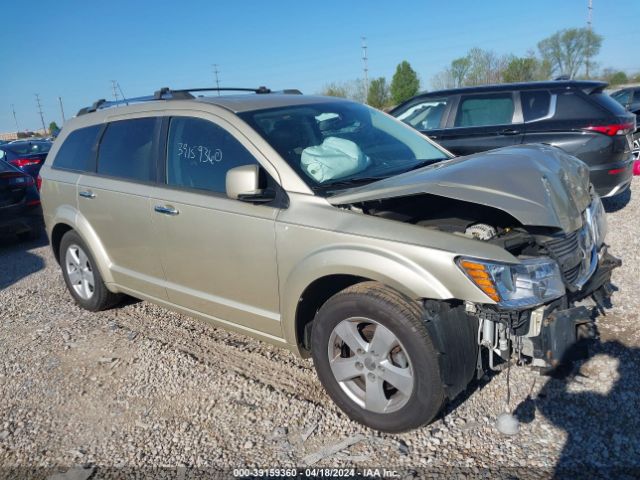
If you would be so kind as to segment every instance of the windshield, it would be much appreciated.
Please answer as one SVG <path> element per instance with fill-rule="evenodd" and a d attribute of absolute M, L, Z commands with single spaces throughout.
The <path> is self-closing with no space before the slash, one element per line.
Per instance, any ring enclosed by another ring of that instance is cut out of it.
<path fill-rule="evenodd" d="M 448 154 L 421 135 L 379 111 L 360 104 L 348 102 L 319 103 L 248 112 L 240 114 L 289 164 L 314 191 L 320 194 L 327 194 L 337 189 L 367 183 L 411 170 L 424 165 L 449 158 Z"/>

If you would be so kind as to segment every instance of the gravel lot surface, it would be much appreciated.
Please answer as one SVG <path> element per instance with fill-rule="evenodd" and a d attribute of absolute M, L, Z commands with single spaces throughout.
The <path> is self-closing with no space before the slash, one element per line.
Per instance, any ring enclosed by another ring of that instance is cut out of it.
<path fill-rule="evenodd" d="M 565 377 L 552 379 L 525 368 L 511 369 L 511 403 L 522 423 L 518 436 L 506 437 L 495 430 L 495 418 L 505 407 L 506 373 L 495 374 L 480 381 L 431 425 L 402 435 L 379 434 L 352 422 L 334 406 L 318 382 L 310 360 L 299 360 L 289 353 L 240 335 L 228 333 L 143 301 L 95 314 L 83 311 L 73 303 L 45 239 L 22 244 L 4 239 L 0 247 L 0 476 L 30 475 L 43 477 L 75 467 L 78 478 L 99 478 L 136 473 L 187 478 L 239 467 L 386 467 L 410 476 L 450 474 L 535 478 L 569 475 L 565 469 L 576 468 L 578 477 L 623 475 L 610 468 L 635 468 L 635 475 L 640 475 L 640 334 L 638 330 L 640 261 L 640 194 L 607 203 L 611 251 L 625 262 L 614 276 L 613 308 L 597 320 L 601 338 L 590 347 L 590 356 Z M 333 455 L 324 448 L 341 443 L 342 449 Z M 640 178 L 635 178 L 633 188 L 640 193 Z"/>

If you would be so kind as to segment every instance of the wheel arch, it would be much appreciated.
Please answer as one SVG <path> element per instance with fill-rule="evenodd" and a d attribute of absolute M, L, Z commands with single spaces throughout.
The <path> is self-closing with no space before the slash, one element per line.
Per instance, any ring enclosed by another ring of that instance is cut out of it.
<path fill-rule="evenodd" d="M 316 252 L 308 257 L 294 268 L 281 287 L 283 333 L 287 342 L 296 346 L 299 353 L 303 356 L 308 356 L 308 351 L 304 345 L 306 325 L 313 321 L 316 313 L 323 303 L 336 293 L 354 284 L 366 281 L 375 281 L 395 290 L 409 298 L 417 300 L 428 298 L 440 299 L 451 298 L 451 294 L 444 285 L 423 268 L 407 259 L 391 252 L 359 247 L 343 246 L 329 248 Z"/>
<path fill-rule="evenodd" d="M 110 268 L 112 263 L 106 251 L 99 238 L 85 217 L 74 209 L 68 208 L 64 208 L 57 211 L 53 221 L 50 235 L 51 245 L 54 255 L 58 263 L 60 263 L 60 243 L 64 234 L 71 230 L 75 231 L 82 239 L 89 249 L 96 263 L 98 269 L 103 280 L 107 284 L 113 284 L 114 280 Z"/>

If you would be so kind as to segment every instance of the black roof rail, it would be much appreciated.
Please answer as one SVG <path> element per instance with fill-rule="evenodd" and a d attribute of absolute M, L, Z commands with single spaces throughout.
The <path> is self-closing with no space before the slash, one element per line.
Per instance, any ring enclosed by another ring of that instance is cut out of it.
<path fill-rule="evenodd" d="M 158 99 L 162 99 L 166 95 L 171 95 L 171 99 L 184 98 L 194 98 L 191 92 L 226 91 L 237 91 L 252 92 L 258 94 L 264 94 L 273 93 L 270 89 L 264 86 L 257 87 L 259 88 L 225 87 L 217 87 L 195 88 L 173 90 L 167 87 L 165 87 L 155 92 L 154 96 Z"/>
<path fill-rule="evenodd" d="M 116 106 L 149 101 L 164 100 L 192 99 L 196 97 L 191 92 L 228 91 L 235 91 L 252 92 L 258 94 L 280 93 L 289 94 L 303 94 L 299 89 L 287 89 L 276 92 L 272 92 L 269 88 L 263 86 L 256 88 L 213 87 L 209 88 L 202 88 L 180 89 L 174 90 L 167 87 L 163 87 L 156 91 L 151 95 L 112 101 L 108 101 L 101 99 L 95 102 L 89 107 L 84 107 L 78 111 L 77 116 L 79 116 L 99 110 Z"/>

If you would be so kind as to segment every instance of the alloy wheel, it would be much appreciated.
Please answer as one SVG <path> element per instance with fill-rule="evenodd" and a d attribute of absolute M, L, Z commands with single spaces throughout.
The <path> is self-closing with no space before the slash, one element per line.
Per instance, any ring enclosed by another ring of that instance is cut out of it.
<path fill-rule="evenodd" d="M 70 244 L 66 251 L 65 262 L 66 272 L 70 283 L 77 295 L 84 300 L 88 300 L 93 296 L 95 289 L 95 280 L 92 266 L 87 255 L 82 248 L 75 244 Z"/>
<path fill-rule="evenodd" d="M 410 399 L 414 386 L 413 368 L 409 357 L 398 338 L 390 330 L 374 320 L 362 317 L 344 319 L 333 330 L 329 339 L 328 349 L 329 363 L 334 377 L 345 394 L 363 409 L 377 413 L 390 413 L 401 409 Z"/>

